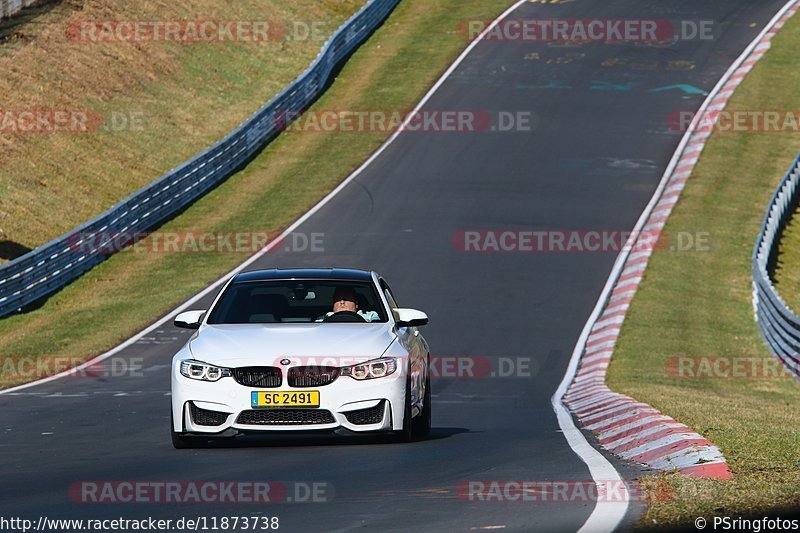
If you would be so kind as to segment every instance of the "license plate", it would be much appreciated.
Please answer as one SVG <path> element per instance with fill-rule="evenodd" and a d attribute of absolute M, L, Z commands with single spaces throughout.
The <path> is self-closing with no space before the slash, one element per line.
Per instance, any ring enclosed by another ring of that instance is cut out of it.
<path fill-rule="evenodd" d="M 260 408 L 269 407 L 319 407 L 320 403 L 320 395 L 319 391 L 287 391 L 283 392 L 251 392 L 251 406 Z"/>

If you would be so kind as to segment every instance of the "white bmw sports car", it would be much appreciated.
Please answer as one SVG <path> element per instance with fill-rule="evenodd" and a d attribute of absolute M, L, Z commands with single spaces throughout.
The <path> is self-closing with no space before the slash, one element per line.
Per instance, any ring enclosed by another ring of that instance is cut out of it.
<path fill-rule="evenodd" d="M 172 443 L 177 448 L 199 446 L 214 438 L 229 437 L 242 433 L 320 430 L 346 432 L 386 432 L 406 442 L 431 430 L 430 350 L 417 328 L 428 323 L 428 316 L 417 310 L 399 308 L 386 281 L 374 272 L 340 269 L 309 269 L 301 270 L 267 270 L 239 274 L 229 281 L 207 311 L 187 311 L 175 317 L 175 326 L 198 330 L 172 360 Z"/>

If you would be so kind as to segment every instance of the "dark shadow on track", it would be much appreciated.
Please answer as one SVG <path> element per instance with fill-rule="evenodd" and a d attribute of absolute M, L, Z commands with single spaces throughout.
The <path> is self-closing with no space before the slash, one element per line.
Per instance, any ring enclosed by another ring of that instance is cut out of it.
<path fill-rule="evenodd" d="M 475 433 L 466 428 L 449 428 L 441 427 L 432 429 L 430 435 L 420 438 L 416 438 L 410 443 L 400 443 L 395 441 L 392 435 L 388 434 L 372 435 L 339 434 L 331 431 L 300 433 L 294 433 L 290 435 L 269 435 L 245 434 L 234 437 L 223 437 L 206 441 L 205 445 L 194 449 L 239 448 L 266 448 L 332 446 L 373 445 L 412 445 L 416 443 L 446 439 L 452 436 L 465 433 Z"/>

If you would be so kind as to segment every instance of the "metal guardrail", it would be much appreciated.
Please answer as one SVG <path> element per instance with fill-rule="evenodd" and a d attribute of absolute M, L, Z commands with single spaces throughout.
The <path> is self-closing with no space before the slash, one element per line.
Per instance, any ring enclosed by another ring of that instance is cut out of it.
<path fill-rule="evenodd" d="M 218 143 L 125 199 L 101 215 L 41 247 L 13 261 L 0 266 L 0 317 L 7 315 L 62 288 L 110 256 L 128 236 L 139 234 L 167 220 L 173 215 L 196 200 L 213 187 L 233 174 L 286 127 L 287 116 L 294 116 L 300 111 L 307 109 L 322 92 L 335 66 L 363 42 L 391 13 L 400 0 L 370 0 L 331 36 L 309 68 L 279 94 Z"/>
<path fill-rule="evenodd" d="M 14 15 L 23 9 L 33 4 L 39 0 L 0 0 L 0 19 Z"/>
<path fill-rule="evenodd" d="M 769 273 L 777 258 L 779 238 L 788 221 L 792 216 L 800 198 L 798 191 L 798 183 L 800 179 L 800 154 L 777 189 L 770 203 L 754 250 L 752 268 L 753 298 L 756 320 L 763 336 L 773 353 L 778 356 L 795 377 L 800 379 L 800 319 L 783 300 L 775 288 Z"/>

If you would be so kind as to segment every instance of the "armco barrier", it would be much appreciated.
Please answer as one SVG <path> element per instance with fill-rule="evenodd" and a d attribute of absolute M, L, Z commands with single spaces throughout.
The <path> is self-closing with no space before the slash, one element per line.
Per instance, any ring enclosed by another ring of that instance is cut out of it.
<path fill-rule="evenodd" d="M 798 203 L 798 180 L 800 180 L 800 156 L 798 156 L 776 191 L 770 203 L 754 250 L 752 267 L 753 299 L 756 319 L 762 334 L 773 353 L 779 357 L 796 378 L 800 379 L 800 319 L 785 303 L 775 288 L 769 273 L 777 255 L 779 238 L 786 224 L 793 214 Z"/>
<path fill-rule="evenodd" d="M 0 0 L 0 19 L 14 15 L 24 8 L 34 4 L 37 0 Z"/>
<path fill-rule="evenodd" d="M 335 66 L 356 48 L 385 20 L 400 0 L 370 0 L 332 35 L 309 68 L 278 95 L 217 144 L 138 191 L 96 218 L 41 247 L 0 267 L 0 318 L 60 289 L 108 257 L 108 250 L 114 249 L 121 236 L 132 235 L 145 231 L 165 221 L 231 175 L 284 129 L 286 114 L 306 109 L 322 92 Z"/>

